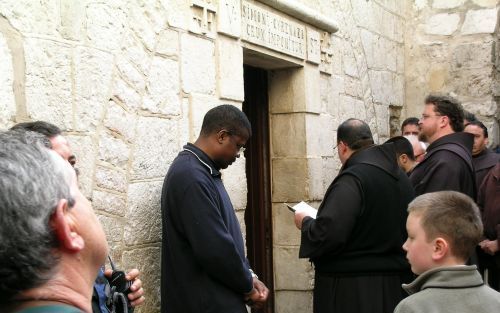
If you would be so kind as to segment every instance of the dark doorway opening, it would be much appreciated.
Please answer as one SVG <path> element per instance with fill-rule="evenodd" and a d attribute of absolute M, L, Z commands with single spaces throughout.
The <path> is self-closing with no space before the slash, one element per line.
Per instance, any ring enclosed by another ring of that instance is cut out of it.
<path fill-rule="evenodd" d="M 245 152 L 247 185 L 248 189 L 247 202 L 247 207 L 245 212 L 246 234 L 247 253 L 251 266 L 270 290 L 270 295 L 266 307 L 261 310 L 251 310 L 255 312 L 273 313 L 274 309 L 273 280 L 272 217 L 270 164 L 269 125 L 268 80 L 268 72 L 262 69 L 244 65 L 244 84 L 245 100 L 243 104 L 243 110 L 251 122 L 252 128 L 252 136 L 247 143 L 247 148 Z"/>

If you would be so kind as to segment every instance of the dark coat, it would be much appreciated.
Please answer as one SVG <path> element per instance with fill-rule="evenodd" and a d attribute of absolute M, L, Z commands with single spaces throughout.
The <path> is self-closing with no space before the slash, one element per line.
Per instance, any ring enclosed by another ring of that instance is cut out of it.
<path fill-rule="evenodd" d="M 446 135 L 436 140 L 427 148 L 426 155 L 423 161 L 416 166 L 411 174 L 410 179 L 414 187 L 416 196 L 431 192 L 447 190 L 451 190 L 461 192 L 469 196 L 474 199 L 476 198 L 476 188 L 474 170 L 472 162 L 472 157 L 473 135 L 468 133 L 460 132 Z"/>
<path fill-rule="evenodd" d="M 220 173 L 210 158 L 201 150 L 191 144 L 187 144 L 172 163 L 164 181 L 161 200 L 163 235 L 162 240 L 162 270 L 161 291 L 162 313 L 222 313 L 246 313 L 244 302 L 244 294 L 252 291 L 253 281 L 244 252 L 244 244 L 240 227 L 229 197 L 222 182 Z"/>
<path fill-rule="evenodd" d="M 490 240 L 494 240 L 496 239 L 500 241 L 500 163 L 496 163 L 496 166 L 491 169 L 485 177 L 482 184 L 479 189 L 478 196 L 478 204 L 481 210 L 485 236 Z"/>
<path fill-rule="evenodd" d="M 315 265 L 316 272 L 327 273 L 384 273 L 410 271 L 402 246 L 407 236 L 405 226 L 407 215 L 407 204 L 415 197 L 409 178 L 398 166 L 393 144 L 385 144 L 369 147 L 356 152 L 350 157 L 329 187 L 319 208 L 317 218 L 305 218 L 302 225 L 300 258 L 310 258 Z"/>
<path fill-rule="evenodd" d="M 475 171 L 476 185 L 479 188 L 481 185 L 483 180 L 486 175 L 497 163 L 500 159 L 500 155 L 496 153 L 489 149 L 486 149 L 476 156 L 473 156 L 473 159 L 472 159 Z"/>

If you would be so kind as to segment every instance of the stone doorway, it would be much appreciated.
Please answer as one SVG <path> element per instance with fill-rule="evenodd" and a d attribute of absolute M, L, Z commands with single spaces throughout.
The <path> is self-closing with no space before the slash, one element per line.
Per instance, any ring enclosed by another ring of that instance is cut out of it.
<path fill-rule="evenodd" d="M 247 206 L 245 212 L 247 255 L 252 267 L 259 275 L 261 280 L 272 290 L 274 282 L 272 240 L 272 220 L 270 186 L 271 182 L 270 173 L 269 114 L 267 71 L 256 67 L 244 66 L 244 75 L 245 100 L 243 104 L 243 110 L 248 117 L 252 125 L 252 136 L 248 142 L 245 154 L 246 162 L 247 192 Z M 257 312 L 274 313 L 274 303 L 273 292 L 272 292 L 265 308 Z"/>

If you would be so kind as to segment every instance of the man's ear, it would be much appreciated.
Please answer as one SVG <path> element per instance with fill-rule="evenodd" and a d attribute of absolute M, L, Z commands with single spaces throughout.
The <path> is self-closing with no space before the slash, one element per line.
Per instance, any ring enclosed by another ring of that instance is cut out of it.
<path fill-rule="evenodd" d="M 408 161 L 408 156 L 405 154 L 401 154 L 399 157 L 399 162 L 402 164 L 406 164 Z"/>
<path fill-rule="evenodd" d="M 450 120 L 448 116 L 444 115 L 442 116 L 440 116 L 438 124 L 439 124 L 440 128 L 443 128 L 449 125 L 450 125 Z"/>
<path fill-rule="evenodd" d="M 340 151 L 344 153 L 346 152 L 348 147 L 343 141 L 339 141 L 337 147 Z"/>
<path fill-rule="evenodd" d="M 434 239 L 433 244 L 432 259 L 435 261 L 439 261 L 443 259 L 443 258 L 447 256 L 450 248 L 448 243 L 447 240 L 441 237 L 437 237 L 439 238 Z"/>
<path fill-rule="evenodd" d="M 55 211 L 51 217 L 50 223 L 59 243 L 62 248 L 75 252 L 81 251 L 84 248 L 85 244 L 84 240 L 76 230 L 75 218 L 69 211 L 68 201 L 65 199 L 60 199 L 58 203 Z"/>
<path fill-rule="evenodd" d="M 222 129 L 221 130 L 217 132 L 216 137 L 217 140 L 219 144 L 222 144 L 224 140 L 227 136 L 229 136 L 228 132 L 226 130 Z"/>

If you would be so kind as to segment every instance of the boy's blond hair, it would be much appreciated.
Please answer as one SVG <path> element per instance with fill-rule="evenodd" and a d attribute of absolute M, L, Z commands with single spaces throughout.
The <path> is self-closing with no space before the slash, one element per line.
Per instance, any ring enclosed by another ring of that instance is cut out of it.
<path fill-rule="evenodd" d="M 466 261 L 471 257 L 476 245 L 480 242 L 483 232 L 483 227 L 478 207 L 471 198 L 464 194 L 454 191 L 441 191 L 424 194 L 416 198 L 409 204 L 408 211 L 410 213 L 419 214 L 421 225 L 426 234 L 427 241 L 430 241 L 437 237 L 443 237 L 449 242 L 451 254 Z"/>

